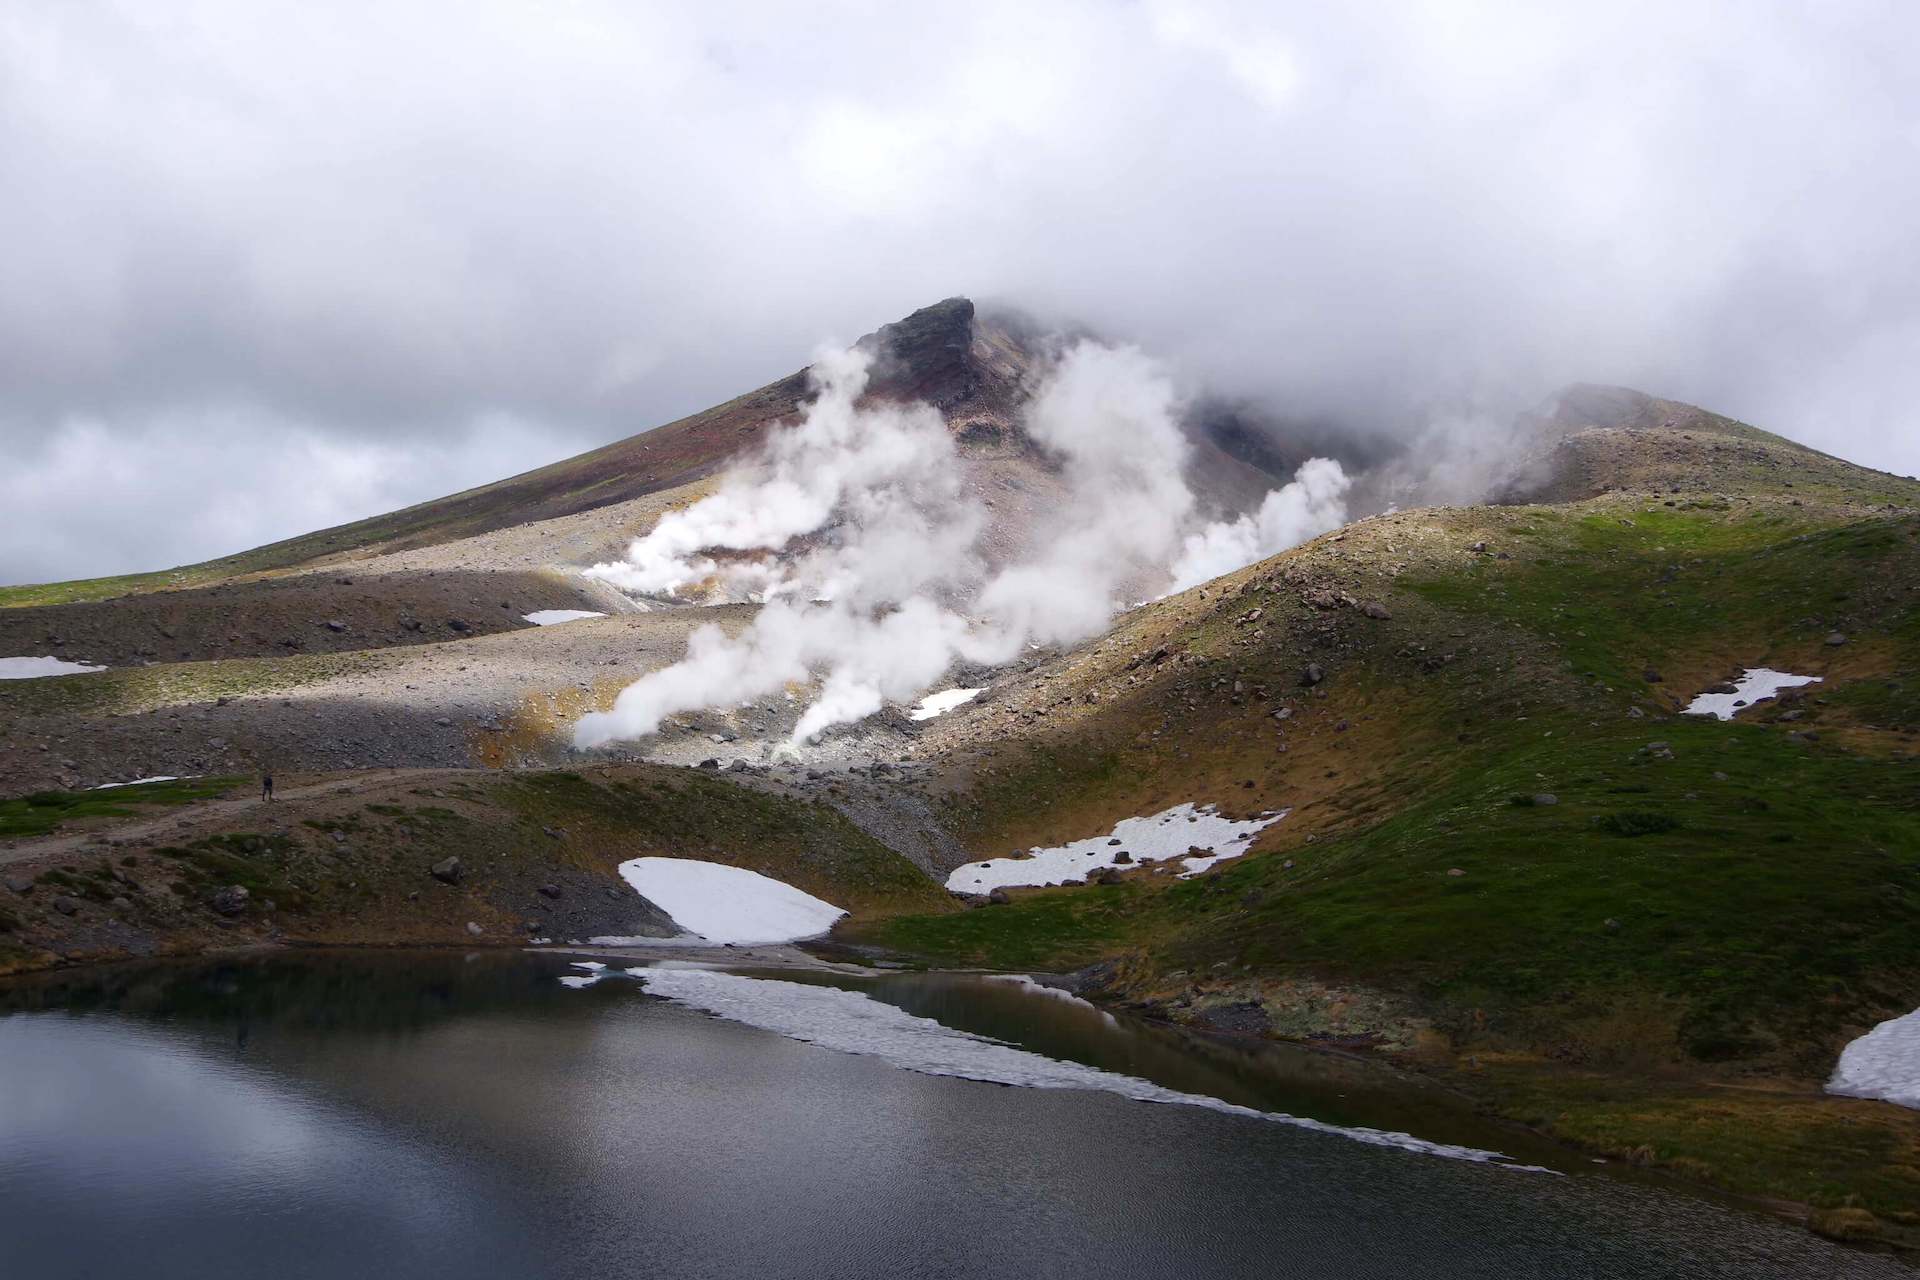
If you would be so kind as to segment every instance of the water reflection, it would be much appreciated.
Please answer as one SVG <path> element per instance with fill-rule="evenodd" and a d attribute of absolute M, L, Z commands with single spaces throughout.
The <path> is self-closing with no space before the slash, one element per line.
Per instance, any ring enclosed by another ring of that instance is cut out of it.
<path fill-rule="evenodd" d="M 419 955 L 318 955 L 45 977 L 0 988 L 0 1228 L 10 1275 L 273 1276 L 1411 1276 L 1806 1276 L 1904 1274 L 1890 1262 L 1845 1252 L 1775 1222 L 1662 1192 L 1589 1177 L 1545 1178 L 1412 1155 L 1188 1108 L 1147 1106 L 1099 1093 L 1016 1089 L 924 1076 L 718 1020 L 650 997 L 632 982 L 565 991 L 558 957 Z M 1419 1120 L 1394 1126 L 1436 1138 L 1449 1120 L 1432 1097 L 1394 1098 L 1392 1087 L 1325 1058 L 1280 1071 L 1266 1052 L 1204 1045 L 1003 984 L 905 974 L 861 984 L 875 998 L 1043 1053 L 1265 1108 L 1317 1114 L 1344 1104 L 1358 1123 L 1390 1124 L 1379 1108 L 1400 1106 Z"/>

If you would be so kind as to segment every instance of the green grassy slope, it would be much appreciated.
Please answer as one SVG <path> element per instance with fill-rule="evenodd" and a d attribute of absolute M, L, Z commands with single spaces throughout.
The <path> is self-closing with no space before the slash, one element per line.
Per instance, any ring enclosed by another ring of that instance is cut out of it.
<path fill-rule="evenodd" d="M 1371 1041 L 1454 1074 L 1498 1107 L 1583 1141 L 1751 1192 L 1832 1205 L 1860 1196 L 1887 1232 L 1920 1239 L 1920 1125 L 1899 1108 L 1819 1097 L 1840 1047 L 1877 1021 L 1920 1005 L 1920 516 L 1847 500 L 1809 506 L 1760 492 L 1730 499 L 1614 495 L 1570 505 L 1402 513 L 1362 524 L 1130 618 L 1117 643 L 1046 672 L 1054 713 L 1019 740 L 984 745 L 971 786 L 949 799 L 951 818 L 979 853 L 1097 832 L 1116 818 L 1186 800 L 1211 800 L 1232 811 L 1292 807 L 1242 858 L 1190 882 L 1140 869 L 1118 885 L 1018 892 L 1010 905 L 856 926 L 857 934 L 943 962 L 1054 970 L 1113 960 L 1116 993 L 1188 1017 L 1227 1003 L 1258 1003 L 1276 1031 Z M 1744 664 L 1823 675 L 1795 701 L 1765 704 L 1728 723 L 1673 714 L 1681 703 Z M 1833 1124 L 1860 1131 L 1818 1159 L 1784 1156 Z M 1387 604 L 1386 620 L 1332 599 Z M 1298 678 L 1309 661 L 1326 673 L 1310 690 Z"/>

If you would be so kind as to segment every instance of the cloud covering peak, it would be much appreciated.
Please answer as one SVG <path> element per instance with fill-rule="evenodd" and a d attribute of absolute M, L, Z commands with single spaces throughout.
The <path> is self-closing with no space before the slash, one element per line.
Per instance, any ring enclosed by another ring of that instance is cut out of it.
<path fill-rule="evenodd" d="M 1215 2 L 746 5 L 301 5 L 219 0 L 165 6 L 25 0 L 0 17 L 0 442 L 12 465 L 8 498 L 36 535 L 0 537 L 0 578 L 141 569 L 302 531 L 311 513 L 273 498 L 324 486 L 315 504 L 348 517 L 536 463 L 676 417 L 789 372 L 804 353 L 959 290 L 1083 320 L 1171 359 L 1195 386 L 1417 431 L 1434 404 L 1520 408 L 1569 380 L 1618 382 L 1705 404 L 1875 466 L 1919 470 L 1920 256 L 1910 232 L 1920 211 L 1920 88 L 1907 65 L 1920 10 L 1887 0 L 1820 5 L 1633 0 L 1604 6 L 1463 5 L 1420 0 L 1365 6 Z M 383 486 L 280 464 L 301 448 L 387 458 Z M 50 495 L 77 457 L 109 478 L 87 512 Z M 271 485 L 253 517 L 206 529 L 191 513 Z M 257 468 L 207 469 L 188 460 L 243 445 L 261 451 Z"/>

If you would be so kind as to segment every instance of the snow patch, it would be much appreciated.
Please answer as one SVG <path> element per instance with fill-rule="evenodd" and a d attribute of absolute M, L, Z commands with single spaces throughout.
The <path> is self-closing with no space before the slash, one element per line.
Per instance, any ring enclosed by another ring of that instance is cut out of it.
<path fill-rule="evenodd" d="M 1308 1118 L 1257 1110 L 1203 1095 L 1180 1092 L 1141 1079 L 1050 1058 L 912 1014 L 858 992 L 701 969 L 636 967 L 627 971 L 651 993 L 704 1012 L 840 1052 L 878 1058 L 899 1069 L 1021 1087 L 1104 1091 L 1142 1102 L 1183 1105 L 1335 1135 L 1368 1144 L 1434 1156 L 1539 1172 L 1548 1170 L 1512 1164 L 1498 1152 L 1427 1141 L 1402 1132 L 1334 1125 Z M 584 987 L 604 975 L 597 972 L 565 983 Z"/>
<path fill-rule="evenodd" d="M 1724 721 L 1733 719 L 1738 711 L 1754 703 L 1771 698 L 1780 690 L 1822 682 L 1822 677 L 1796 675 L 1764 668 L 1744 669 L 1742 676 L 1734 681 L 1735 691 L 1731 693 L 1701 693 L 1684 708 L 1685 714 L 1712 715 Z"/>
<path fill-rule="evenodd" d="M 952 688 L 927 695 L 907 713 L 909 720 L 924 721 L 934 718 L 970 701 L 983 692 L 983 688 Z"/>
<path fill-rule="evenodd" d="M 51 656 L 38 657 L 14 657 L 0 658 L 0 679 L 24 679 L 103 671 L 106 667 L 73 662 Z"/>
<path fill-rule="evenodd" d="M 1037 848 L 1028 857 L 991 859 L 962 865 L 948 876 L 946 888 L 960 893 L 984 893 L 996 888 L 1082 883 L 1094 872 L 1116 864 L 1114 859 L 1124 851 L 1134 864 L 1181 857 L 1196 847 L 1205 852 L 1185 858 L 1182 879 L 1200 874 L 1220 862 L 1241 855 L 1257 833 L 1286 816 L 1285 810 L 1238 821 L 1219 815 L 1215 807 L 1184 804 L 1149 817 L 1124 819 L 1108 833 L 1054 848 Z"/>
<path fill-rule="evenodd" d="M 536 611 L 522 616 L 524 620 L 539 626 L 548 626 L 586 619 L 605 617 L 605 613 L 596 611 L 551 609 Z"/>
<path fill-rule="evenodd" d="M 100 784 L 88 789 L 110 789 L 181 780 L 180 776 L 168 775 L 157 775 L 124 782 L 112 782 L 104 784 Z"/>
<path fill-rule="evenodd" d="M 644 856 L 619 864 L 620 875 L 639 893 L 668 914 L 679 926 L 714 943 L 775 943 L 814 937 L 826 932 L 846 911 L 785 883 L 746 869 L 696 860 Z"/>
<path fill-rule="evenodd" d="M 1906 1107 L 1920 1109 L 1920 1010 L 1881 1023 L 1843 1049 L 1834 1073 L 1826 1088 L 1828 1093 L 1887 1101 Z"/>

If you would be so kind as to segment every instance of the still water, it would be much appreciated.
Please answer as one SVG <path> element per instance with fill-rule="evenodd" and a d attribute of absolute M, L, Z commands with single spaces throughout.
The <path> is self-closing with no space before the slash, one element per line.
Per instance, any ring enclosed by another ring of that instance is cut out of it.
<path fill-rule="evenodd" d="M 1613 1175 L 1467 1115 L 1448 1099 L 1323 1055 L 1203 1041 L 1004 982 L 939 974 L 860 979 L 788 972 L 719 977 L 728 1017 L 655 993 L 625 974 L 569 988 L 567 962 L 547 955 L 323 954 L 46 977 L 0 986 L 0 1275 L 28 1277 L 1009 1277 L 1751 1277 L 1912 1276 L 1894 1261 L 1846 1251 L 1761 1215 Z M 1088 1087 L 1012 1087 L 903 1068 L 896 1061 L 958 1062 L 992 1054 L 1039 1080 L 1094 1082 Z M 1456 1148 L 1493 1151 L 1556 1173 L 1429 1153 Z M 1342 1128 L 1411 1133 L 1428 1151 L 1357 1139 Z M 1149 1091 L 1231 1105 L 1141 1102 Z M 1322 1128 L 1273 1121 L 1235 1108 L 1308 1119 Z"/>

